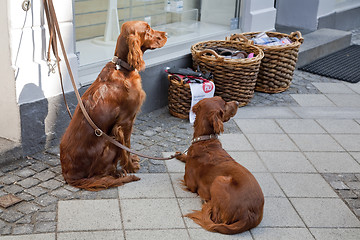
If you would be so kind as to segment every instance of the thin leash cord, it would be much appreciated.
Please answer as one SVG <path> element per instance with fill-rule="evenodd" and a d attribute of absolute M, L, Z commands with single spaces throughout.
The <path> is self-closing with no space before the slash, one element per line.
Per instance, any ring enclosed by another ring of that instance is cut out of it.
<path fill-rule="evenodd" d="M 47 17 L 50 34 L 49 49 L 51 44 L 53 48 L 53 51 L 58 61 L 58 70 L 60 74 L 61 80 L 60 66 L 59 61 L 60 59 L 58 55 L 57 47 L 56 37 L 58 38 L 61 48 L 66 65 L 76 97 L 80 108 L 85 118 L 89 124 L 94 130 L 95 135 L 99 137 L 103 137 L 110 142 L 116 146 L 130 153 L 146 158 L 157 160 L 169 160 L 174 158 L 183 154 L 183 153 L 174 154 L 169 157 L 165 158 L 155 157 L 145 155 L 132 150 L 117 141 L 105 133 L 99 128 L 97 126 L 93 121 L 88 114 L 82 101 L 79 93 L 77 89 L 73 75 L 67 56 L 65 48 L 60 31 L 60 30 L 52 0 L 44 0 L 44 6 Z M 64 90 L 62 87 L 63 94 L 65 98 Z M 71 116 L 70 110 L 68 110 L 69 115 Z M 65 99 L 65 104 L 67 104 Z M 184 153 L 187 151 L 186 149 Z"/>
<path fill-rule="evenodd" d="M 47 60 L 50 65 L 50 51 L 52 46 L 53 53 L 56 58 L 56 60 L 55 60 L 57 64 L 59 75 L 61 88 L 64 102 L 67 111 L 70 118 L 71 119 L 72 119 L 72 115 L 66 99 L 63 82 L 63 80 L 60 68 L 60 62 L 61 60 L 58 53 L 57 43 L 56 32 L 54 28 L 54 21 L 50 16 L 50 14 L 47 14 L 49 10 L 49 5 L 48 7 L 47 1 L 44 1 L 44 7 L 48 24 L 50 37 L 49 38 L 49 43 L 47 55 Z"/>

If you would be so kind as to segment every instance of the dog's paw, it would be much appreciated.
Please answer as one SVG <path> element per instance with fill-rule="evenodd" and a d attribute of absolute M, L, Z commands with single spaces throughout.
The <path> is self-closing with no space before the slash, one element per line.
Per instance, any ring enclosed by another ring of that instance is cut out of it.
<path fill-rule="evenodd" d="M 179 151 L 178 150 L 175 154 L 176 158 L 177 159 L 183 162 L 186 162 L 186 159 L 185 161 L 186 157 L 186 154 L 183 154 Z"/>
<path fill-rule="evenodd" d="M 128 172 L 133 173 L 138 172 L 140 168 L 140 161 L 139 157 L 135 155 L 131 155 L 130 158 L 131 156 L 131 161 L 128 166 L 127 168 Z"/>

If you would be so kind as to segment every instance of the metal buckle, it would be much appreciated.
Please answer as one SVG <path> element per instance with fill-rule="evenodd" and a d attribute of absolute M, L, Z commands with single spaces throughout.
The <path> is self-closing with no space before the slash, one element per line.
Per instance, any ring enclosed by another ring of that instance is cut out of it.
<path fill-rule="evenodd" d="M 103 132 L 101 129 L 95 129 L 95 135 L 99 137 L 102 136 Z"/>

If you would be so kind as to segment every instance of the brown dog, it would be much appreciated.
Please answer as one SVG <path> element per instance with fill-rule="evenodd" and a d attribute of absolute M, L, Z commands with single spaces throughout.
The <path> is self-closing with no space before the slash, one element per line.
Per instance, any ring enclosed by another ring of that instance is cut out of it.
<path fill-rule="evenodd" d="M 142 88 L 141 79 L 138 71 L 145 69 L 145 63 L 142 58 L 144 52 L 148 49 L 153 49 L 163 47 L 167 40 L 166 33 L 154 30 L 144 21 L 131 21 L 123 24 L 117 42 L 115 53 L 115 58 L 104 67 L 95 81 L 82 96 L 82 100 L 89 115 L 97 126 L 103 131 L 124 145 L 130 148 L 130 138 L 135 118 L 145 98 L 145 93 Z M 138 158 L 119 148 L 101 137 L 97 137 L 78 106 L 73 117 L 61 141 L 60 148 L 60 157 L 63 176 L 67 183 L 76 187 L 94 191 L 119 186 L 128 182 L 139 180 L 136 176 L 125 174 L 129 172 L 136 172 L 140 167 Z M 123 171 L 116 170 L 119 160 Z"/>
<path fill-rule="evenodd" d="M 261 189 L 258 183 L 254 177 L 246 168 L 234 161 L 232 157 L 223 149 L 221 144 L 216 135 L 223 132 L 223 122 L 227 121 L 236 114 L 238 106 L 237 102 L 226 102 L 219 97 L 204 99 L 197 103 L 192 109 L 196 115 L 192 144 L 188 150 L 187 156 L 184 154 L 177 158 L 186 163 L 185 168 L 184 183 L 191 192 L 197 193 L 205 202 L 202 207 L 202 211 L 195 211 L 186 216 L 190 218 L 207 230 L 219 232 L 225 234 L 234 234 L 243 232 L 255 227 L 261 222 L 263 215 L 264 197 Z"/>

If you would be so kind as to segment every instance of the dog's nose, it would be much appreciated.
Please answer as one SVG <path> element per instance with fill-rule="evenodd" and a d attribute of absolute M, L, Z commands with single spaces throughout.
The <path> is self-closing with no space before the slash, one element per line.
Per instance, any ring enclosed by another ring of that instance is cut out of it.
<path fill-rule="evenodd" d="M 235 101 L 235 102 L 238 107 L 240 103 L 237 101 Z"/>
<path fill-rule="evenodd" d="M 168 33 L 166 31 L 165 33 L 165 37 L 168 37 Z"/>

